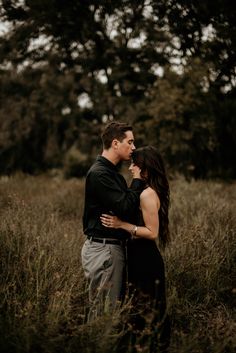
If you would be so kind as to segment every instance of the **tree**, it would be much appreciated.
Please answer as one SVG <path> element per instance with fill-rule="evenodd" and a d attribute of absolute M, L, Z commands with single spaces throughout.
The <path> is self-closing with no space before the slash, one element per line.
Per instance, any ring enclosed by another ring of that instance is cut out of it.
<path fill-rule="evenodd" d="M 208 0 L 201 2 L 194 0 L 168 0 L 164 1 L 153 2 L 153 7 L 155 15 L 161 17 L 171 33 L 175 36 L 179 42 L 179 48 L 182 58 L 197 57 L 201 58 L 203 61 L 211 64 L 211 82 L 215 87 L 225 89 L 223 88 L 232 89 L 235 85 L 236 40 L 236 3 L 231 0 Z"/>
<path fill-rule="evenodd" d="M 218 176 L 224 168 L 217 169 L 216 164 L 222 165 L 226 151 L 236 146 L 232 128 L 233 123 L 228 113 L 230 107 L 234 110 L 236 25 L 234 2 L 220 0 L 201 3 L 195 0 L 160 0 L 110 1 L 46 0 L 2 0 L 0 19 L 9 23 L 9 31 L 0 38 L 0 52 L 1 74 L 4 78 L 0 98 L 10 106 L 0 109 L 0 122 L 10 143 L 2 141 L 2 151 L 0 155 L 0 165 L 2 172 L 24 166 L 25 171 L 63 165 L 71 151 L 79 151 L 84 171 L 84 155 L 94 156 L 98 150 L 100 128 L 106 122 L 113 119 L 128 121 L 136 126 L 138 143 L 145 143 L 145 136 L 149 136 L 149 142 L 159 145 L 171 164 L 185 172 L 193 168 L 195 176 L 204 176 L 208 174 L 193 147 L 201 138 L 201 147 L 197 148 L 198 153 L 208 154 L 210 167 Z M 18 121 L 24 121 L 27 126 L 28 135 L 16 133 L 11 135 L 10 129 L 18 129 Z M 215 107 L 219 101 L 223 102 L 224 116 L 219 115 Z M 32 149 L 18 148 L 19 144 L 34 145 Z M 96 132 L 95 137 L 88 143 L 91 129 Z M 180 138 L 175 142 L 174 128 L 178 130 Z M 172 145 L 165 142 L 172 135 Z M 167 100 L 170 95 L 170 106 L 166 110 Z M 228 166 L 232 176 L 236 171 Z M 155 132 L 155 125 L 162 130 Z M 226 136 L 229 146 L 223 142 Z M 223 119 L 228 119 L 224 125 Z M 220 139 L 222 143 L 215 143 Z"/>

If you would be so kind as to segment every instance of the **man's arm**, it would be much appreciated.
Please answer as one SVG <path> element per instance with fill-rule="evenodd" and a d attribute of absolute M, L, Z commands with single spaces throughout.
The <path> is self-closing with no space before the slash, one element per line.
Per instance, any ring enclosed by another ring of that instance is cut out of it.
<path fill-rule="evenodd" d="M 141 179 L 134 179 L 132 183 L 132 188 L 125 189 L 121 187 L 117 181 L 108 173 L 104 172 L 96 172 L 89 175 L 90 181 L 94 188 L 94 191 L 100 201 L 102 206 L 112 212 L 116 215 L 122 219 L 127 217 L 131 210 L 138 207 L 140 202 L 139 196 L 143 189 L 143 183 Z"/>

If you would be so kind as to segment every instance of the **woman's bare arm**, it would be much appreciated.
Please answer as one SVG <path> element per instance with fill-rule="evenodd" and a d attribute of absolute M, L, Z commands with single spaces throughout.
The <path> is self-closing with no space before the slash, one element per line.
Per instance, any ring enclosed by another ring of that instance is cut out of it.
<path fill-rule="evenodd" d="M 105 214 L 104 213 L 101 217 L 102 224 L 106 227 L 113 228 L 120 228 L 132 233 L 136 230 L 135 236 L 137 237 L 141 237 L 153 240 L 157 238 L 159 230 L 159 220 L 158 213 L 160 206 L 160 201 L 158 196 L 154 190 L 149 187 L 142 192 L 140 196 L 140 205 L 143 217 L 144 222 L 144 226 L 138 226 L 136 229 L 136 225 L 120 220 L 118 217 Z"/>

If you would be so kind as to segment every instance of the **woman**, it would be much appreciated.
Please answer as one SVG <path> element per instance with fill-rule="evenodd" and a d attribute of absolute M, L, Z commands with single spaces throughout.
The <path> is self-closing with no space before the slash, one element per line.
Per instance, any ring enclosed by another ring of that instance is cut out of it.
<path fill-rule="evenodd" d="M 121 220 L 118 217 L 104 214 L 101 217 L 102 224 L 107 227 L 116 228 L 120 228 L 130 232 L 131 238 L 127 245 L 128 277 L 128 281 L 131 285 L 131 294 L 133 298 L 133 306 L 136 313 L 132 313 L 133 320 L 132 321 L 133 331 L 137 333 L 133 336 L 134 344 L 146 345 L 150 342 L 150 352 L 160 351 L 165 352 L 169 344 L 169 339 L 170 333 L 168 317 L 166 313 L 165 275 L 164 264 L 161 254 L 157 246 L 156 239 L 158 238 L 160 246 L 165 247 L 169 240 L 168 216 L 169 204 L 169 185 L 166 174 L 163 161 L 156 148 L 151 146 L 147 146 L 135 150 L 132 155 L 132 162 L 130 168 L 134 178 L 140 176 L 145 182 L 145 187 L 140 196 L 140 208 L 136 215 L 131 216 L 133 220 L 132 224 Z"/>

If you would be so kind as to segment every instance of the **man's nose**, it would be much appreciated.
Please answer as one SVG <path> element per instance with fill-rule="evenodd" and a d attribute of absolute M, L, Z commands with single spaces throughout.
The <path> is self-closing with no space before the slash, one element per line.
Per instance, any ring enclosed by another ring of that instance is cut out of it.
<path fill-rule="evenodd" d="M 132 144 L 132 150 L 135 150 L 136 148 L 134 144 Z"/>

